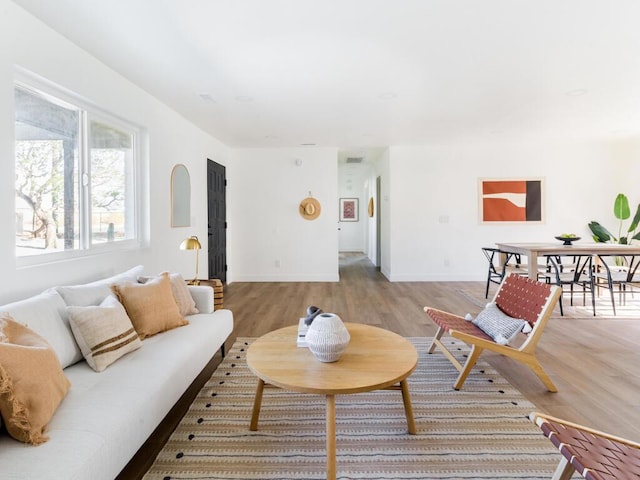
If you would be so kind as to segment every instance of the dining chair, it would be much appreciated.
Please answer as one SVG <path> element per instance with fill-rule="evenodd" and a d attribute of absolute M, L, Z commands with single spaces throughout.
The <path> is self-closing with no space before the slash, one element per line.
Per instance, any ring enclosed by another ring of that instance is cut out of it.
<path fill-rule="evenodd" d="M 521 265 L 521 255 L 513 253 L 499 250 L 501 249 L 489 247 L 482 247 L 482 250 L 488 262 L 488 268 L 485 294 L 485 298 L 488 298 L 490 284 L 493 283 L 500 285 L 505 277 L 508 273 L 515 273 L 521 275 L 527 275 L 527 269 Z"/>
<path fill-rule="evenodd" d="M 573 306 L 574 287 L 580 287 L 583 294 L 583 306 L 586 302 L 586 292 L 590 290 L 593 314 L 595 317 L 596 313 L 594 279 L 592 265 L 592 255 L 586 255 L 580 256 L 574 255 L 570 256 L 556 255 L 546 255 L 547 270 L 544 276 L 545 281 L 556 285 L 562 288 L 562 294 L 559 299 L 559 307 L 561 316 L 564 316 L 563 307 L 563 298 L 564 294 L 569 293 L 570 297 L 570 305 Z M 568 286 L 569 291 L 565 290 Z"/>
<path fill-rule="evenodd" d="M 594 273 L 596 284 L 596 288 L 606 288 L 609 290 L 614 317 L 616 314 L 616 309 L 614 289 L 617 285 L 620 305 L 623 305 L 626 301 L 626 295 L 628 291 L 633 292 L 633 288 L 640 286 L 640 274 L 637 270 L 640 265 L 640 256 L 634 255 L 607 255 L 601 254 L 597 256 L 598 260 Z"/>

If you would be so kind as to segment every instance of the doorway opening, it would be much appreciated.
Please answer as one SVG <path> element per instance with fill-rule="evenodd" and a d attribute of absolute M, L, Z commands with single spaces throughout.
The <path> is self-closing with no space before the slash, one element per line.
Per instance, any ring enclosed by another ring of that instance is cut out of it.
<path fill-rule="evenodd" d="M 350 253 L 363 253 L 379 269 L 380 263 L 379 246 L 380 242 L 379 229 L 379 210 L 378 206 L 379 190 L 379 159 L 387 148 L 354 148 L 338 150 L 338 180 L 339 212 L 337 220 L 338 224 L 338 255 Z"/>

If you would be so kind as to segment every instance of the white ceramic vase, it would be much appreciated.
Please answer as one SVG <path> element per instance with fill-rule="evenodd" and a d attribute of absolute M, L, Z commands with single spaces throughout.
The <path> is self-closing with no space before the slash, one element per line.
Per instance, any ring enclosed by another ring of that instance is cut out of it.
<path fill-rule="evenodd" d="M 323 313 L 316 316 L 309 327 L 305 337 L 309 349 L 318 360 L 322 362 L 328 363 L 337 361 L 348 346 L 350 339 L 349 333 L 344 324 L 338 315 L 331 313 Z"/>

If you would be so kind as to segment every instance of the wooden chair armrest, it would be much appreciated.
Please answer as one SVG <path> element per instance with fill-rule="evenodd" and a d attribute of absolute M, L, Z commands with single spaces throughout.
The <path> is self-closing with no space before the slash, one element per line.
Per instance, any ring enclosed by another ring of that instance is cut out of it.
<path fill-rule="evenodd" d="M 457 317 L 461 319 L 465 319 L 462 316 L 446 311 L 440 309 L 427 306 L 423 307 L 423 309 L 426 314 L 429 310 L 431 310 L 437 312 L 439 312 L 448 316 L 452 316 Z"/>
<path fill-rule="evenodd" d="M 463 317 L 441 310 L 425 307 L 426 312 L 435 324 L 447 331 L 450 335 L 454 332 L 463 333 L 473 339 L 478 338 L 492 342 L 492 338 L 474 324 Z"/>
<path fill-rule="evenodd" d="M 500 353 L 511 356 L 518 350 L 508 345 L 501 345 L 492 340 L 488 340 L 455 330 L 453 330 L 448 333 L 453 337 L 459 339 L 468 344 L 474 344 L 484 349 L 488 349 Z"/>

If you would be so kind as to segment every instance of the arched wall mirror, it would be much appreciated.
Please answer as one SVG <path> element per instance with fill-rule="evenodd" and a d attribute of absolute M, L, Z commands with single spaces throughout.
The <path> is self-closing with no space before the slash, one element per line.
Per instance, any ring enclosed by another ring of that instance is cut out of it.
<path fill-rule="evenodd" d="M 190 226 L 190 201 L 191 193 L 189 172 L 184 164 L 176 164 L 173 168 L 171 176 L 171 227 L 186 227 Z"/>

